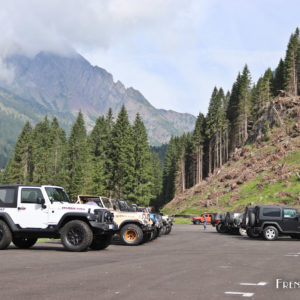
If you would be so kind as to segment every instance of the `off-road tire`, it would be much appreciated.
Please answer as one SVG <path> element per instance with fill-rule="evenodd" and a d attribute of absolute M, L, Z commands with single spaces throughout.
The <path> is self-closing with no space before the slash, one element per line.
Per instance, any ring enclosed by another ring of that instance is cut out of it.
<path fill-rule="evenodd" d="M 160 232 L 160 235 L 165 235 L 166 231 L 166 225 L 163 225 L 163 226 Z"/>
<path fill-rule="evenodd" d="M 134 246 L 137 245 L 141 244 L 143 242 L 144 234 L 142 230 L 138 225 L 134 224 L 127 224 L 123 226 L 120 232 L 120 238 L 122 242 L 126 245 Z"/>
<path fill-rule="evenodd" d="M 273 241 L 277 239 L 278 237 L 278 231 L 276 227 L 272 226 L 268 226 L 266 227 L 265 227 L 263 231 L 263 235 L 264 239 L 268 240 L 269 241 Z"/>
<path fill-rule="evenodd" d="M 1 220 L 0 221 L 0 250 L 3 250 L 7 248 L 10 244 L 12 240 L 12 234 L 9 228 L 5 222 Z"/>
<path fill-rule="evenodd" d="M 223 223 L 219 223 L 216 227 L 216 228 L 218 232 L 224 234 L 222 233 L 227 233 L 228 231 L 228 230 L 227 226 Z"/>
<path fill-rule="evenodd" d="M 152 238 L 152 236 L 153 232 L 146 232 L 148 233 L 144 233 L 143 238 L 143 243 L 149 242 Z"/>
<path fill-rule="evenodd" d="M 106 234 L 102 235 L 94 235 L 93 241 L 92 242 L 90 246 L 91 249 L 94 250 L 102 250 L 107 248 L 111 243 L 112 238 L 113 234 Z"/>
<path fill-rule="evenodd" d="M 247 232 L 248 237 L 252 238 L 253 239 L 259 238 L 260 236 L 260 234 L 259 233 L 255 233 L 252 228 L 248 228 L 246 232 Z"/>
<path fill-rule="evenodd" d="M 255 224 L 255 214 L 253 212 L 249 211 L 248 216 L 248 222 L 251 227 L 253 227 Z"/>
<path fill-rule="evenodd" d="M 93 239 L 93 233 L 91 229 L 88 224 L 83 221 L 79 220 L 72 220 L 65 224 L 61 231 L 61 239 L 62 243 L 67 250 L 75 252 L 80 252 L 85 251 L 89 248 L 92 243 Z"/>
<path fill-rule="evenodd" d="M 196 225 L 200 225 L 201 221 L 199 220 L 195 220 L 194 223 Z"/>
<path fill-rule="evenodd" d="M 151 239 L 153 240 L 157 238 L 158 236 L 158 228 L 156 227 L 154 227 L 154 229 L 152 233 Z"/>
<path fill-rule="evenodd" d="M 172 228 L 173 227 L 169 225 L 169 226 L 166 227 L 165 235 L 167 235 L 171 232 Z"/>
<path fill-rule="evenodd" d="M 32 247 L 37 241 L 37 238 L 19 237 L 13 237 L 12 241 L 17 248 L 24 249 L 28 249 Z"/>

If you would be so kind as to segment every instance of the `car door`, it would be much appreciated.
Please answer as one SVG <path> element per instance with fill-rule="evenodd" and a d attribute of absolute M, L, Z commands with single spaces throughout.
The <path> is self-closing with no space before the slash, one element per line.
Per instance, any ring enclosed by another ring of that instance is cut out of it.
<path fill-rule="evenodd" d="M 299 223 L 297 210 L 292 208 L 284 208 L 283 211 L 283 220 L 282 225 L 281 225 L 284 231 L 287 231 L 300 232 L 300 223 Z"/>
<path fill-rule="evenodd" d="M 22 228 L 46 228 L 48 225 L 48 207 L 44 208 L 38 203 L 38 199 L 45 199 L 42 192 L 41 188 L 37 187 L 20 187 L 18 197 L 17 213 L 15 223 L 18 224 Z"/>

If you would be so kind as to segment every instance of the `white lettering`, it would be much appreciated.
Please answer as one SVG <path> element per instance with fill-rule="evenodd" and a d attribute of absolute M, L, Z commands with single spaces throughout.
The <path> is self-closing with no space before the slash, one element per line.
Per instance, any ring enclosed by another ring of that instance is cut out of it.
<path fill-rule="evenodd" d="M 276 288 L 279 289 L 279 283 L 282 283 L 282 279 L 276 279 Z"/>
<path fill-rule="evenodd" d="M 299 289 L 300 287 L 300 281 L 288 281 L 281 279 L 276 279 L 276 289 L 282 288 L 285 289 Z"/>

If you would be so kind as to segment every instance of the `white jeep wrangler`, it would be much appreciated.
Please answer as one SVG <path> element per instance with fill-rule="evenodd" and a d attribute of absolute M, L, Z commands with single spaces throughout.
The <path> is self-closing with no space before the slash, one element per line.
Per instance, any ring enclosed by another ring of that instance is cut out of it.
<path fill-rule="evenodd" d="M 40 186 L 18 185 L 6 185 L 0 187 L 0 249 L 6 249 L 12 241 L 18 248 L 29 248 L 35 244 L 38 238 L 60 238 L 65 248 L 71 251 L 84 251 L 89 248 L 97 250 L 103 249 L 110 245 L 112 236 L 117 228 L 114 222 L 112 213 L 105 209 L 98 207 L 71 203 L 66 193 L 62 187 L 44 185 Z"/>

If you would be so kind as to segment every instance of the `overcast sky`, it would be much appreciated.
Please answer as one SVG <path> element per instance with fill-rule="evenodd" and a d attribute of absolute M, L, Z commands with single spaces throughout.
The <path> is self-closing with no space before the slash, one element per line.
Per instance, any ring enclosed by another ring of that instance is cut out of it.
<path fill-rule="evenodd" d="M 2 58 L 8 54 L 21 52 L 31 56 L 42 50 L 67 55 L 71 49 L 75 49 L 93 64 L 104 68 L 113 75 L 115 81 L 120 80 L 128 87 L 132 86 L 140 91 L 157 108 L 171 109 L 181 112 L 187 112 L 197 115 L 200 111 L 206 114 L 210 96 L 214 86 L 230 90 L 237 75 L 247 62 L 254 82 L 270 66 L 273 70 L 277 65 L 280 58 L 284 56 L 289 37 L 299 24 L 300 1 L 286 0 L 62 0 L 0 0 L 0 53 Z M 0 76 L 10 76 L 2 64 L 0 59 Z"/>

